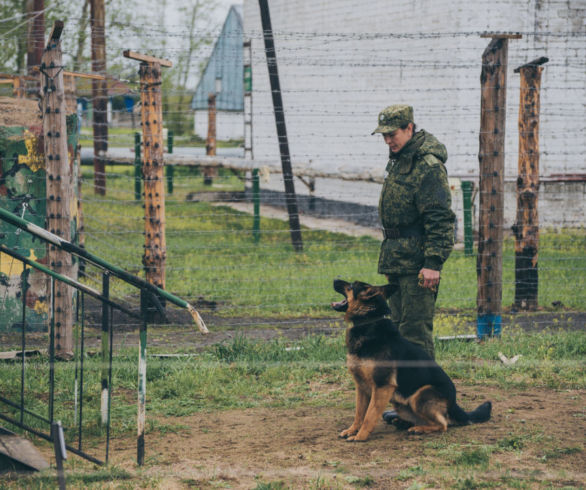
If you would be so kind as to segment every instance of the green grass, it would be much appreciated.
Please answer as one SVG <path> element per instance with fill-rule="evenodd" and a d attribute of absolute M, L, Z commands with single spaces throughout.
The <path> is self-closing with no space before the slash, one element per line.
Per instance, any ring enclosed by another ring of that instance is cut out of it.
<path fill-rule="evenodd" d="M 108 145 L 110 148 L 115 147 L 121 147 L 134 148 L 134 136 L 136 132 L 141 132 L 140 123 L 140 117 L 137 117 L 137 128 L 134 129 L 130 128 L 110 127 L 108 130 Z M 184 147 L 206 147 L 206 140 L 193 135 L 175 135 L 173 139 L 173 143 L 175 147 L 179 146 Z M 93 148 L 93 131 L 92 127 L 83 127 L 80 134 L 79 143 L 83 148 Z M 243 140 L 217 140 L 216 143 L 217 148 L 231 148 L 240 146 Z M 165 149 L 167 151 L 167 141 L 164 141 Z"/>
<path fill-rule="evenodd" d="M 165 417 L 179 417 L 202 411 L 271 407 L 294 408 L 298 406 L 315 407 L 339 404 L 339 387 L 352 391 L 352 384 L 345 366 L 345 348 L 342 333 L 334 337 L 310 336 L 295 342 L 280 338 L 269 341 L 253 341 L 241 336 L 212 347 L 191 357 L 171 358 L 149 358 L 147 375 L 149 418 L 153 417 L 146 430 L 165 433 L 181 431 L 185 427 L 166 421 Z M 586 355 L 586 335 L 582 332 L 558 332 L 537 335 L 514 333 L 482 344 L 472 343 L 437 342 L 436 352 L 439 362 L 453 378 L 465 380 L 467 384 L 489 385 L 504 388 L 548 387 L 555 389 L 586 389 L 586 370 L 583 360 Z M 137 359 L 135 349 L 122 348 L 115 357 L 112 376 L 114 389 L 112 407 L 113 435 L 124 434 L 135 429 Z M 104 435 L 98 423 L 99 413 L 101 362 L 97 357 L 87 357 L 85 361 L 84 413 L 88 431 L 95 435 Z M 56 418 L 62 420 L 65 426 L 72 426 L 72 387 L 74 383 L 75 367 L 73 363 L 61 362 L 55 366 L 56 394 Z M 28 362 L 26 383 L 27 407 L 41 414 L 46 402 L 47 376 L 38 374 L 48 372 L 48 363 L 44 358 L 32 359 Z M 0 381 L 5 396 L 18 400 L 20 385 L 20 364 L 1 364 Z M 523 448 L 525 434 L 512 434 L 498 444 L 499 450 L 517 450 Z M 522 359 L 512 367 L 503 365 L 496 356 L 499 351 L 521 353 Z M 34 426 L 37 422 L 32 419 L 26 421 Z M 556 455 L 546 454 L 550 459 Z"/>
<path fill-rule="evenodd" d="M 166 288 L 175 295 L 196 301 L 200 297 L 218 304 L 218 314 L 226 316 L 263 316 L 267 317 L 328 316 L 332 314 L 329 303 L 337 297 L 332 288 L 332 280 L 337 277 L 382 284 L 386 280 L 376 272 L 380 241 L 366 236 L 358 238 L 326 231 L 303 229 L 304 250 L 300 254 L 293 251 L 287 222 L 261 217 L 261 240 L 255 245 L 252 234 L 253 216 L 225 207 L 218 207 L 206 202 L 185 202 L 187 194 L 207 190 L 243 190 L 243 183 L 230 173 L 222 171 L 212 187 L 205 186 L 198 170 L 179 168 L 175 174 L 173 195 L 168 195 L 166 201 L 166 237 L 167 241 Z M 136 274 L 142 275 L 144 210 L 141 202 L 134 201 L 134 185 L 133 170 L 129 167 L 108 167 L 107 197 L 103 198 L 93 195 L 91 175 L 87 174 L 83 190 L 87 249 Z M 546 308 L 553 309 L 552 303 L 557 302 L 569 309 L 586 310 L 586 279 L 583 273 L 586 263 L 586 232 L 582 230 L 567 230 L 561 233 L 543 231 L 541 238 L 539 303 Z M 474 311 L 476 304 L 476 259 L 455 250 L 444 267 L 438 301 L 438 309 L 456 309 Z M 506 239 L 503 260 L 503 304 L 505 308 L 514 302 L 514 255 L 512 239 Z"/>
<path fill-rule="evenodd" d="M 353 384 L 345 366 L 345 347 L 341 331 L 336 337 L 308 336 L 296 342 L 280 338 L 268 341 L 253 341 L 243 336 L 212 346 L 189 357 L 165 358 L 149 357 L 147 375 L 147 436 L 163 437 L 175 433 L 189 434 L 193 428 L 179 418 L 193 414 L 252 408 L 316 409 L 333 406 L 351 412 L 353 405 Z M 582 332 L 544 332 L 536 335 L 519 331 L 504 333 L 501 339 L 492 339 L 484 343 L 436 342 L 437 360 L 455 380 L 466 385 L 491 386 L 502 389 L 503 395 L 516 389 L 549 388 L 556 390 L 584 390 L 586 386 L 586 334 Z M 489 488 L 500 485 L 498 480 L 485 481 L 482 473 L 499 468 L 498 458 L 515 458 L 529 449 L 538 453 L 533 456 L 539 462 L 552 462 L 583 452 L 583 447 L 566 444 L 549 436 L 545 428 L 512 425 L 509 432 L 487 443 L 459 439 L 455 432 L 424 439 L 421 444 L 422 458 L 418 465 L 398 472 L 396 479 L 420 489 L 419 482 L 444 477 L 452 488 Z M 112 437 L 134 439 L 136 435 L 136 350 L 122 346 L 117 351 L 113 364 Z M 84 449 L 101 458 L 106 431 L 99 423 L 101 361 L 97 356 L 86 356 L 85 360 L 84 421 Z M 65 427 L 73 428 L 73 406 L 72 395 L 75 373 L 75 363 L 61 361 L 55 365 L 56 396 L 55 418 L 63 421 Z M 46 413 L 47 376 L 48 362 L 43 357 L 27 359 L 26 392 L 26 408 L 42 414 Z M 118 488 L 133 488 L 136 476 L 126 484 L 129 474 L 115 467 L 79 472 L 73 467 L 67 473 L 73 488 L 98 488 L 114 480 Z M 20 392 L 20 364 L 0 364 L 0 384 L 6 397 L 17 400 Z M 376 485 L 376 480 L 367 475 L 353 476 L 354 470 L 335 461 L 326 461 L 325 465 L 339 475 L 338 481 L 360 488 Z M 51 488 L 51 474 L 41 474 L 18 481 L 27 488 Z M 514 484 L 524 489 L 532 475 L 510 478 L 498 469 L 508 489 Z M 521 354 L 521 359 L 511 368 L 498 361 L 497 352 Z M 314 478 L 311 488 L 332 488 L 334 481 L 327 475 Z M 257 488 L 280 488 L 281 481 L 257 480 Z M 141 477 L 142 485 L 158 485 L 147 474 Z M 74 444 L 76 430 L 67 430 L 66 439 Z M 25 423 L 39 428 L 38 421 L 25 415 Z"/>

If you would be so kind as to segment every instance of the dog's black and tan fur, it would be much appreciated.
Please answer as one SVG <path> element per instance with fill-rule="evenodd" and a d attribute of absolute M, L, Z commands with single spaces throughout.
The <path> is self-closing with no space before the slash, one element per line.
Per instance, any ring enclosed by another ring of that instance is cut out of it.
<path fill-rule="evenodd" d="M 487 401 L 471 412 L 465 412 L 456 402 L 456 390 L 452 381 L 439 365 L 421 348 L 402 337 L 391 320 L 384 318 L 390 311 L 386 300 L 392 292 L 391 285 L 373 286 L 360 282 L 349 283 L 341 280 L 334 280 L 334 289 L 345 296 L 344 300 L 331 305 L 336 311 L 344 311 L 346 320 L 351 323 L 346 332 L 347 364 L 356 384 L 356 408 L 354 422 L 349 428 L 341 432 L 339 436 L 351 441 L 366 441 L 390 401 L 401 419 L 414 425 L 408 429 L 412 433 L 428 433 L 447 430 L 448 425 L 461 425 L 484 422 L 490 419 L 491 403 Z"/>

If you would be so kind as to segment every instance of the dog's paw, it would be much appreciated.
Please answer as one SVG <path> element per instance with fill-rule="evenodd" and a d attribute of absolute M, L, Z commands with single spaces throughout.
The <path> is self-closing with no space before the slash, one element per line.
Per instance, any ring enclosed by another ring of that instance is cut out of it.
<path fill-rule="evenodd" d="M 351 437 L 350 436 L 347 440 L 350 442 L 363 442 L 367 441 L 370 435 L 370 432 L 362 430 L 358 430 L 356 434 Z"/>
<path fill-rule="evenodd" d="M 432 432 L 429 427 L 423 426 L 414 426 L 407 429 L 408 436 L 409 435 L 421 435 L 426 434 Z"/>
<path fill-rule="evenodd" d="M 351 436 L 346 439 L 347 442 L 363 442 L 367 439 L 360 439 L 356 437 L 358 436 Z"/>
<path fill-rule="evenodd" d="M 352 427 L 341 432 L 339 435 L 340 438 L 348 438 L 355 435 L 357 432 L 358 431 L 353 429 Z"/>
<path fill-rule="evenodd" d="M 444 431 L 441 426 L 416 426 L 409 428 L 407 431 L 409 435 L 420 435 L 427 434 Z"/>

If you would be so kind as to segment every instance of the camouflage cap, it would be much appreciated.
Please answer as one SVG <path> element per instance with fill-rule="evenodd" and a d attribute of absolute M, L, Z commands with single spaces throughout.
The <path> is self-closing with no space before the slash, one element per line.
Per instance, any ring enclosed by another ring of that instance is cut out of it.
<path fill-rule="evenodd" d="M 414 122 L 413 113 L 413 108 L 408 105 L 392 105 L 380 111 L 378 118 L 378 125 L 372 134 L 379 133 L 390 133 L 402 127 L 411 122 L 412 124 Z"/>

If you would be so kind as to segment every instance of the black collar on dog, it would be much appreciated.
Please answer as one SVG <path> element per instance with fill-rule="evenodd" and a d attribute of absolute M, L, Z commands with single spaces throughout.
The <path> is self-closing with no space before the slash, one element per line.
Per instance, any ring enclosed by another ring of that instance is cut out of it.
<path fill-rule="evenodd" d="M 354 327 L 359 327 L 366 326 L 370 324 L 376 323 L 381 320 L 385 319 L 386 318 L 385 314 L 380 316 L 363 318 L 359 319 L 353 319 L 351 320 Z"/>

